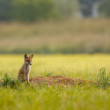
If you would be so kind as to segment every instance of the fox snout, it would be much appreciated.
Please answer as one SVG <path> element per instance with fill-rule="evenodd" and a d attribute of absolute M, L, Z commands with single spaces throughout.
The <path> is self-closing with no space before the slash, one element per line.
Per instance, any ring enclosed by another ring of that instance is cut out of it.
<path fill-rule="evenodd" d="M 32 63 L 29 63 L 29 65 L 32 65 Z"/>

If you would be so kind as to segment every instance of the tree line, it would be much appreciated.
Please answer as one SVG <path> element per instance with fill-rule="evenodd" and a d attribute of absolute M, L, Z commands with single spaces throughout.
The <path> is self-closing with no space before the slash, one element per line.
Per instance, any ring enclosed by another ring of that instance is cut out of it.
<path fill-rule="evenodd" d="M 25 21 L 34 21 L 40 19 L 56 18 L 60 17 L 60 15 L 56 8 L 53 0 L 0 0 L 0 21 L 8 21 L 12 20 Z"/>
<path fill-rule="evenodd" d="M 91 15 L 91 8 L 92 8 L 94 4 L 97 0 L 65 0 L 32 0 L 0 0 L 0 21 L 9 21 L 13 20 L 18 21 L 35 21 L 41 19 L 59 19 L 65 17 L 77 16 L 76 15 L 79 10 L 83 15 L 88 16 L 86 15 Z M 101 0 L 102 2 L 101 2 L 99 7 L 99 11 L 101 14 L 101 15 L 109 17 L 110 15 L 110 0 Z M 99 2 L 100 0 L 98 0 Z M 84 6 L 86 7 L 83 7 Z"/>

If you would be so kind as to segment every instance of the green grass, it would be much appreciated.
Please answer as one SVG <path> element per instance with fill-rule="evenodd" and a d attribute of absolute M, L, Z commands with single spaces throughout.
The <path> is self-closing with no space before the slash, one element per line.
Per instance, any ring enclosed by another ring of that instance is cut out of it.
<path fill-rule="evenodd" d="M 85 85 L 80 87 L 80 86 L 71 87 L 69 86 L 49 86 L 51 87 L 44 86 L 46 87 L 40 86 L 34 86 L 34 87 L 23 84 L 21 84 L 14 88 L 10 88 L 9 86 L 0 86 L 0 110 L 31 110 L 82 110 L 109 110 L 110 108 L 110 88 L 108 85 L 105 89 L 104 87 L 104 83 L 106 85 L 107 83 L 110 70 L 110 55 L 99 55 L 95 54 L 97 55 L 49 55 L 45 56 L 41 55 L 35 55 L 33 61 L 32 70 L 30 74 L 30 76 L 42 76 L 59 75 L 63 75 L 74 78 L 78 78 L 96 81 L 98 80 L 99 81 L 101 86 Z M 3 77 L 4 73 L 7 73 L 9 77 L 6 78 L 6 79 L 11 77 L 15 79 L 16 82 L 16 80 L 18 71 L 20 67 L 23 63 L 23 55 L 0 55 L 0 68 L 1 78 Z M 101 69 L 100 68 L 106 68 L 104 69 L 99 70 Z"/>

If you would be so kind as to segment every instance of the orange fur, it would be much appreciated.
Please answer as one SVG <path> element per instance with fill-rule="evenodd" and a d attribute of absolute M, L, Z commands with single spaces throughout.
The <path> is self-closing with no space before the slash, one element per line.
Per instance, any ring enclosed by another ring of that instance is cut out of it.
<path fill-rule="evenodd" d="M 32 53 L 32 55 L 28 57 L 28 55 L 26 53 L 24 56 L 24 63 L 22 67 L 20 69 L 18 73 L 18 79 L 22 81 L 22 82 L 25 81 L 29 82 L 29 74 L 31 70 L 32 61 L 33 55 Z"/>

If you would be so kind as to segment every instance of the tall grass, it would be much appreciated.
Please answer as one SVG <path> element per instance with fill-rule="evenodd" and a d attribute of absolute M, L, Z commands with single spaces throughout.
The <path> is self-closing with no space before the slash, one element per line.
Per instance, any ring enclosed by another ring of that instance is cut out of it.
<path fill-rule="evenodd" d="M 106 53 L 110 53 L 110 36 L 109 38 L 110 32 L 110 20 L 108 19 L 77 19 L 79 20 L 73 19 L 75 20 L 55 21 L 41 22 L 33 24 L 10 23 L 1 23 L 0 26 L 0 53 L 24 53 L 24 51 L 31 52 L 29 53 L 33 52 L 42 54 L 49 53 L 95 53 L 95 52 L 99 53 L 103 52 Z"/>

